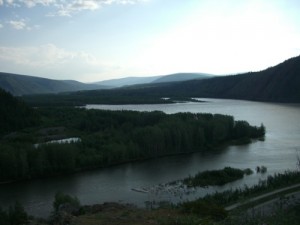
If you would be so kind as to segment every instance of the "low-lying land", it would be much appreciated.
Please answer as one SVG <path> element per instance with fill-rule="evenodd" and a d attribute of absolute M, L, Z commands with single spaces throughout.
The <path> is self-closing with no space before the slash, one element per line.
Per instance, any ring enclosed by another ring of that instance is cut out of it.
<path fill-rule="evenodd" d="M 263 137 L 266 129 L 263 125 L 259 127 L 249 125 L 247 121 L 235 121 L 232 116 L 207 114 L 180 113 L 168 115 L 162 112 L 109 111 L 97 110 L 90 110 L 79 108 L 41 108 L 32 110 L 35 119 L 31 126 L 25 126 L 17 132 L 6 132 L 0 140 L 0 182 L 4 182 L 73 173 L 79 171 L 104 167 L 127 162 L 141 160 L 175 154 L 182 154 L 203 151 L 212 151 L 216 148 L 237 141 L 246 139 L 248 140 Z M 77 140 L 72 142 L 59 143 L 59 139 L 68 140 Z M 5 118 L 2 123 L 6 123 Z"/>

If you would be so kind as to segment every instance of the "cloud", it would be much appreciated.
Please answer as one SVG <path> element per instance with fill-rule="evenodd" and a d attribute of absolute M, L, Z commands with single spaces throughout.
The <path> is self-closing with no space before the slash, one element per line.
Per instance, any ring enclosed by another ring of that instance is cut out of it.
<path fill-rule="evenodd" d="M 100 60 L 95 56 L 86 52 L 76 51 L 70 51 L 63 48 L 60 48 L 53 44 L 47 44 L 33 47 L 10 47 L 0 46 L 0 66 L 3 70 L 15 73 L 35 75 L 39 76 L 42 75 L 49 78 L 56 79 L 73 79 L 85 81 L 92 81 L 99 80 L 99 74 L 104 73 L 110 74 L 114 67 L 116 66 L 111 63 L 103 60 Z"/>
<path fill-rule="evenodd" d="M 86 1 L 80 0 L 76 0 L 78 1 L 74 1 L 68 4 L 57 4 L 58 10 L 57 12 L 48 15 L 57 16 L 55 15 L 62 16 L 70 16 L 75 13 L 84 10 L 95 10 L 99 8 L 100 6 L 99 1 L 89 0 L 84 0 Z"/>
<path fill-rule="evenodd" d="M 10 25 L 13 29 L 20 30 L 25 30 L 30 31 L 35 29 L 39 29 L 40 27 L 40 25 L 36 25 L 30 26 L 27 24 L 29 21 L 28 19 L 21 19 L 17 20 L 11 20 L 7 22 L 6 23 Z"/>
<path fill-rule="evenodd" d="M 29 8 L 30 8 L 34 7 L 38 5 L 49 6 L 55 4 L 56 4 L 56 0 L 20 0 L 18 1 L 24 4 Z"/>
<path fill-rule="evenodd" d="M 23 30 L 27 28 L 27 27 L 26 23 L 24 19 L 20 19 L 22 20 L 11 20 L 8 22 L 14 29 L 19 30 Z"/>
<path fill-rule="evenodd" d="M 13 7 L 20 7 L 20 3 L 19 5 L 16 0 L 5 0 L 6 4 L 6 6 Z M 4 6 L 4 0 L 2 0 L 3 4 Z M 1 3 L 0 5 L 1 7 Z"/>
<path fill-rule="evenodd" d="M 76 13 L 85 10 L 90 10 L 92 11 L 100 8 L 106 6 L 104 5 L 120 4 L 124 5 L 131 4 L 135 4 L 140 2 L 144 2 L 147 0 L 76 0 L 78 1 L 74 1 L 70 4 L 66 5 L 60 5 L 61 9 L 57 12 L 59 16 L 71 16 Z"/>
<path fill-rule="evenodd" d="M 77 57 L 81 55 L 75 52 L 72 52 L 59 48 L 52 44 L 47 44 L 36 47 L 19 47 L 21 48 L 13 47 L 0 47 L 0 60 L 3 60 L 11 62 L 15 64 L 24 65 L 32 67 L 40 67 L 49 65 L 60 64 L 73 60 L 76 56 Z"/>
<path fill-rule="evenodd" d="M 28 8 L 32 8 L 38 6 L 51 7 L 55 8 L 55 11 L 48 14 L 48 16 L 72 16 L 72 15 L 85 10 L 91 11 L 96 10 L 106 5 L 119 4 L 125 5 L 130 4 L 134 4 L 149 1 L 147 0 L 0 0 L 0 7 L 1 5 L 12 6 L 24 6 Z"/>

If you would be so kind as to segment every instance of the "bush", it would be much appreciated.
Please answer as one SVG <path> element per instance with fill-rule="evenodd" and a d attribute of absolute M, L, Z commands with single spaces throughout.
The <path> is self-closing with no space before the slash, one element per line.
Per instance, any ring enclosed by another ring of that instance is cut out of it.
<path fill-rule="evenodd" d="M 59 211 L 63 206 L 68 205 L 70 209 L 71 208 L 76 209 L 78 210 L 80 206 L 80 203 L 77 197 L 73 197 L 69 195 L 59 192 L 57 193 L 56 193 L 54 202 L 53 203 L 53 207 L 56 213 L 59 212 Z"/>

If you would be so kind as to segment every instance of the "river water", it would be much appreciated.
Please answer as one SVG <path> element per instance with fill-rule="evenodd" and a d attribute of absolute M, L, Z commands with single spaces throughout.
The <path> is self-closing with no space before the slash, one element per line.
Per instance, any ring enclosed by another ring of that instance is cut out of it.
<path fill-rule="evenodd" d="M 246 146 L 233 146 L 211 153 L 198 153 L 187 155 L 174 156 L 120 165 L 108 168 L 85 172 L 64 177 L 51 178 L 1 185 L 0 190 L 0 206 L 5 207 L 12 204 L 17 200 L 22 203 L 29 214 L 36 216 L 45 217 L 50 214 L 55 193 L 59 191 L 78 197 L 82 204 L 93 204 L 111 201 L 136 204 L 140 206 L 145 206 L 145 201 L 161 201 L 165 200 L 175 202 L 195 198 L 216 191 L 224 190 L 229 188 L 242 187 L 246 184 L 251 185 L 273 173 L 297 169 L 297 155 L 300 155 L 300 104 L 283 104 L 252 102 L 248 101 L 211 99 L 204 99 L 204 103 L 184 103 L 156 105 L 89 105 L 85 108 L 117 110 L 129 110 L 148 111 L 159 110 L 167 113 L 186 112 L 200 113 L 204 112 L 225 114 L 234 116 L 236 120 L 246 120 L 252 125 L 259 126 L 262 122 L 267 128 L 265 141 L 256 141 Z M 183 178 L 204 170 L 219 169 L 229 166 L 237 168 L 250 168 L 254 170 L 256 166 L 265 165 L 269 171 L 265 174 L 253 174 L 241 180 L 219 187 L 201 188 L 188 195 L 175 196 L 170 192 L 157 192 L 159 184 L 165 183 Z M 153 190 L 149 193 L 134 192 L 131 188 Z"/>

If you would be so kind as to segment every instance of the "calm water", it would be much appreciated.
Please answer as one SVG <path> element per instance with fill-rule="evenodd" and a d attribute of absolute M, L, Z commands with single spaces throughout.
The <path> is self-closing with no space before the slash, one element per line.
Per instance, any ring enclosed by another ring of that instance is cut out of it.
<path fill-rule="evenodd" d="M 245 101 L 210 99 L 206 99 L 206 103 L 182 103 L 167 105 L 128 105 L 122 106 L 90 105 L 86 108 L 118 110 L 132 110 L 147 111 L 160 110 L 167 113 L 186 112 L 206 112 L 232 115 L 238 120 L 247 120 L 253 125 L 259 125 L 263 123 L 267 129 L 265 142 L 258 141 L 246 146 L 233 146 L 220 151 L 208 154 L 199 153 L 195 154 L 175 156 L 135 163 L 131 163 L 104 169 L 86 172 L 65 177 L 38 180 L 13 184 L 0 185 L 0 205 L 6 207 L 18 199 L 30 214 L 37 216 L 47 216 L 51 212 L 54 195 L 58 190 L 78 197 L 82 204 L 89 204 L 102 203 L 106 201 L 114 201 L 134 203 L 143 207 L 145 201 L 162 200 L 180 201 L 184 199 L 192 199 L 207 193 L 234 187 L 253 184 L 270 174 L 296 168 L 297 156 L 300 152 L 300 105 L 263 103 Z M 179 198 L 167 193 L 160 193 L 159 195 L 139 193 L 131 190 L 133 188 L 152 188 L 159 184 L 183 178 L 190 174 L 192 175 L 199 171 L 222 168 L 228 166 L 239 168 L 254 168 L 259 165 L 264 165 L 269 169 L 266 175 L 254 174 L 238 181 L 219 188 L 199 189 L 196 193 Z"/>

